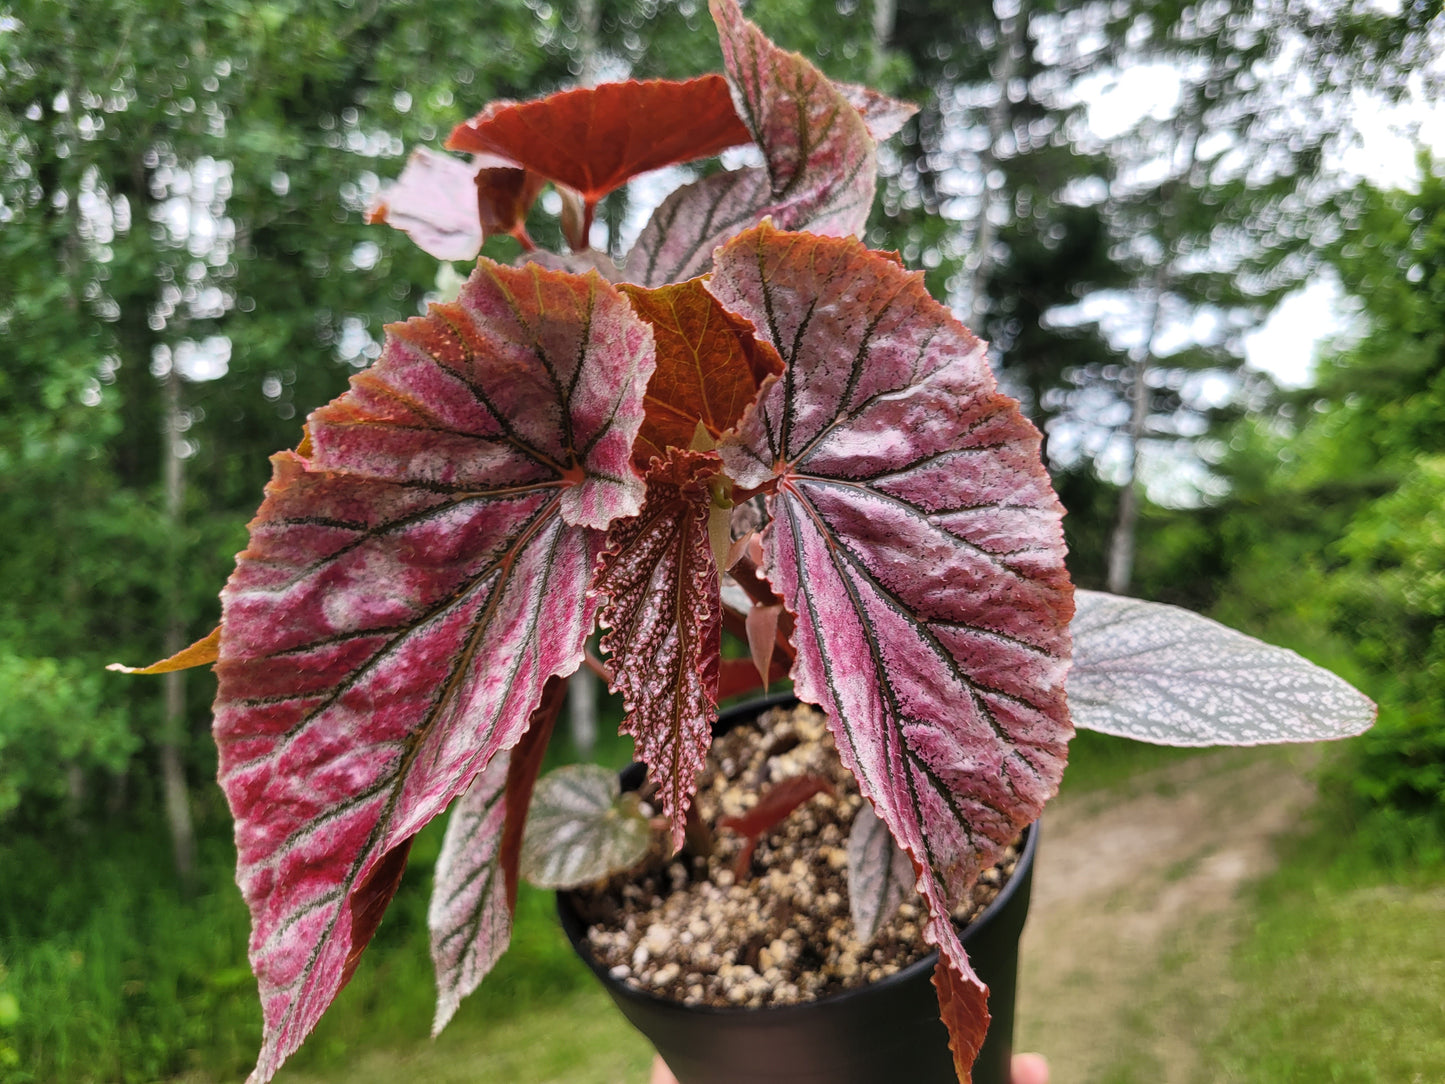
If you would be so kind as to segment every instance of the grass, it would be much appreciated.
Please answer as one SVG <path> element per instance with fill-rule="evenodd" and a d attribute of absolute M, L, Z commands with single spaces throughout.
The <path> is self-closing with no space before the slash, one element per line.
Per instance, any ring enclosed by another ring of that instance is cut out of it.
<path fill-rule="evenodd" d="M 0 1080 L 13 1084 L 34 1082 L 151 1081 L 200 1058 L 228 1074 L 243 1069 L 261 1022 L 246 961 L 247 914 L 230 881 L 225 840 L 206 840 L 201 861 L 207 890 L 187 901 L 174 887 L 163 834 L 96 831 L 80 838 L 8 840 L 0 850 L 0 991 L 14 1010 L 0 1024 Z"/>
<path fill-rule="evenodd" d="M 156 822 L 95 825 L 86 830 L 0 836 L 0 1084 L 138 1084 L 182 1076 L 199 1080 L 241 1080 L 253 1065 L 261 1034 L 260 1009 L 246 955 L 250 919 L 233 881 L 235 859 L 228 821 L 208 811 L 198 795 L 202 828 L 197 894 L 187 898 L 176 886 L 165 829 Z M 403 884 L 353 980 L 291 1063 L 300 1071 L 321 1072 L 350 1063 L 364 1051 L 428 1045 L 435 994 L 426 927 L 426 906 L 446 818 L 440 818 L 417 837 Z M 593 982 L 557 928 L 551 894 L 522 887 L 511 948 L 475 996 L 464 1005 L 453 1028 L 476 1036 L 525 1014 L 546 1016 Z M 604 763 L 626 763 L 631 745 L 604 716 L 597 755 Z M 557 764 L 578 757 L 561 734 L 547 758 Z M 611 1045 L 621 1050 L 629 1034 L 621 1023 Z M 599 1029 L 584 1045 L 605 1048 Z M 525 1074 L 495 1077 L 524 1082 Z M 562 1025 L 561 1034 L 582 1033 Z"/>
<path fill-rule="evenodd" d="M 643 1084 L 653 1055 L 649 1043 L 627 1025 L 603 991 L 593 983 L 529 1008 L 525 1014 L 511 1013 L 493 1018 L 466 1009 L 434 1043 L 423 1039 L 370 1050 L 344 1063 L 317 1070 L 294 1070 L 289 1066 L 277 1076 L 277 1084 L 389 1084 L 404 1080 L 426 1081 L 430 1084 L 475 1084 L 481 1080 L 514 1084 Z"/>
<path fill-rule="evenodd" d="M 260 1036 L 260 1014 L 244 954 L 249 922 L 233 884 L 228 825 L 212 822 L 202 850 L 202 892 L 186 900 L 173 887 L 164 831 L 104 827 L 78 837 L 0 840 L 0 1083 L 9 1084 L 181 1081 L 197 1084 L 239 1080 L 251 1066 Z M 1402 1084 L 1445 1080 L 1445 1032 L 1438 1023 L 1445 998 L 1445 865 L 1417 858 L 1440 850 L 1399 844 L 1408 835 L 1351 822 L 1336 810 L 1285 845 L 1279 869 L 1246 895 L 1246 935 L 1226 964 L 1236 999 L 1219 1010 L 1220 990 L 1197 991 L 1202 1003 L 1155 1007 L 1140 990 L 1139 1035 L 1188 1015 L 1215 1023 L 1198 1038 L 1203 1081 L 1260 1084 L 1326 1081 Z M 650 1052 L 591 981 L 555 926 L 550 895 L 524 889 L 512 948 L 439 1040 L 428 1040 L 434 996 L 425 929 L 426 899 L 443 826 L 436 824 L 419 836 L 403 886 L 354 980 L 280 1077 L 281 1084 L 358 1084 L 414 1078 L 440 1084 L 491 1079 L 516 1084 L 631 1084 L 645 1079 Z M 1196 754 L 1082 733 L 1074 746 L 1064 790 L 1080 794 L 1127 787 L 1138 773 Z M 1123 1052 L 1106 1079 L 1114 1084 L 1158 1079 L 1157 1067 Z M 1156 992 L 1178 1000 L 1182 982 L 1170 982 Z M 1191 961 L 1180 957 L 1168 969 L 1183 976 Z M 626 758 L 622 746 L 603 752 L 608 762 Z"/>
<path fill-rule="evenodd" d="M 1225 1029 L 1208 1053 L 1217 1070 L 1208 1079 L 1246 1084 L 1436 1084 L 1445 1078 L 1445 940 L 1445 863 L 1382 862 L 1371 823 L 1352 823 L 1339 811 L 1329 811 L 1305 834 L 1286 843 L 1281 866 L 1252 891 L 1253 926 L 1233 955 L 1232 970 L 1238 993 Z"/>

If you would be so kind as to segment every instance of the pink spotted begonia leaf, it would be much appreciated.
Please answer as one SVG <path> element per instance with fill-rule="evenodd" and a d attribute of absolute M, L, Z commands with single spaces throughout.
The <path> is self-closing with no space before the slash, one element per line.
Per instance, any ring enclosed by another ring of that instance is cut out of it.
<path fill-rule="evenodd" d="M 764 535 L 764 573 L 796 618 L 794 684 L 799 697 L 826 710 L 842 758 L 889 829 L 919 867 L 919 890 L 932 914 L 924 936 L 940 948 L 945 965 L 940 994 L 960 1067 L 970 1065 L 984 1031 L 983 993 L 948 917 L 951 906 L 1058 788 L 1071 732 L 1064 693 L 1073 602 L 1064 562 L 1061 510 L 1039 458 L 1039 435 L 995 385 L 980 342 L 927 293 L 921 278 L 854 241 L 780 232 L 765 224 L 721 248 L 709 287 L 725 307 L 747 319 L 778 348 L 788 367 L 718 450 L 737 487 L 770 489 L 771 523 Z"/>
<path fill-rule="evenodd" d="M 743 16 L 736 0 L 710 0 L 710 9 L 719 32 L 727 76 L 737 111 L 763 153 L 765 166 L 720 172 L 677 190 L 659 206 L 629 254 L 626 265 L 629 279 L 651 287 L 676 282 L 707 272 L 716 246 L 769 215 L 778 227 L 841 236 L 862 234 L 876 191 L 876 145 L 862 116 L 840 89 L 801 55 L 780 49 Z"/>
<path fill-rule="evenodd" d="M 311 415 L 309 457 L 281 452 L 246 548 L 224 591 L 215 724 L 221 782 L 235 818 L 239 884 L 252 914 L 251 962 L 259 981 L 266 1029 L 253 1081 L 268 1081 L 329 1006 L 371 929 L 354 912 L 374 910 L 410 838 L 460 794 L 495 755 L 517 743 L 549 677 L 576 669 L 596 610 L 586 590 L 610 522 L 637 513 L 645 487 L 628 463 L 653 362 L 651 334 L 622 296 L 598 277 L 503 267 L 483 260 L 454 303 L 390 328 L 383 355 L 341 398 Z"/>
<path fill-rule="evenodd" d="M 834 83 L 835 87 L 861 115 L 871 137 L 878 142 L 882 142 L 901 130 L 905 123 L 918 112 L 918 106 L 913 103 L 897 100 L 863 85 L 844 83 Z"/>
<path fill-rule="evenodd" d="M 621 693 L 627 713 L 621 731 L 635 736 L 638 755 L 658 785 L 662 811 L 671 818 L 673 847 L 682 846 L 687 809 L 711 739 L 711 725 L 716 715 L 722 618 L 718 570 L 706 528 L 712 503 L 710 484 L 721 472 L 716 454 L 671 449 L 665 460 L 654 460 L 648 476 L 647 498 L 640 515 L 613 525 L 595 589 L 609 598 L 599 617 L 606 630 L 600 646 L 612 656 L 613 690 Z"/>

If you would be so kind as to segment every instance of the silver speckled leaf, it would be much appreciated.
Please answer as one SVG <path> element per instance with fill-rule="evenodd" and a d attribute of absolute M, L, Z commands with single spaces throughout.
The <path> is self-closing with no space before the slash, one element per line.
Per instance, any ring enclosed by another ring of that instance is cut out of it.
<path fill-rule="evenodd" d="M 622 796 L 616 774 L 597 765 L 580 764 L 560 767 L 537 780 L 523 839 L 520 866 L 521 875 L 537 887 L 559 889 L 575 888 L 629 868 L 641 860 L 649 846 L 649 820 L 639 812 L 634 795 Z"/>
<path fill-rule="evenodd" d="M 509 944 L 512 924 L 500 854 L 505 815 L 505 791 L 511 752 L 498 753 L 453 807 L 435 869 L 435 884 L 428 912 L 431 949 L 437 978 L 438 996 L 432 1035 L 438 1035 L 455 1013 L 462 999 L 474 991 Z"/>
<path fill-rule="evenodd" d="M 902 902 L 914 893 L 917 877 L 911 860 L 905 850 L 897 844 L 887 826 L 877 816 L 871 804 L 865 801 L 855 816 L 847 845 L 849 902 L 854 936 L 859 943 L 865 946 L 871 943 L 882 926 L 890 920 Z"/>
<path fill-rule="evenodd" d="M 1363 732 L 1375 721 L 1376 705 L 1346 682 L 1289 650 L 1272 646 L 1182 608 L 1081 589 L 1075 593 L 1076 613 L 1072 622 L 1073 664 L 1066 686 L 1074 726 L 1158 744 L 1179 746 L 1246 745 L 1342 738 Z"/>

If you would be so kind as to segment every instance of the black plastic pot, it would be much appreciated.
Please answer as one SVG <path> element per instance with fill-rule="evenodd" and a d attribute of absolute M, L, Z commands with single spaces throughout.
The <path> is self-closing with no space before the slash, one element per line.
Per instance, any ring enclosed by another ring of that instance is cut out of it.
<path fill-rule="evenodd" d="M 875 984 L 806 1004 L 757 1009 L 692 1006 L 654 996 L 613 979 L 590 952 L 583 923 L 566 893 L 558 894 L 559 916 L 573 947 L 594 972 L 628 1020 L 650 1040 L 682 1084 L 950 1084 L 956 1077 L 932 982 L 936 953 Z M 990 906 L 961 935 L 974 969 L 989 987 L 990 1029 L 972 1075 L 976 1084 L 1009 1084 L 1019 940 L 1027 912 L 1039 832 L 1037 823 L 1029 828 L 1014 874 Z M 774 705 L 793 702 L 788 694 L 746 704 L 723 713 L 715 732 L 723 732 Z M 641 784 L 642 765 L 635 765 L 623 775 L 624 786 Z"/>

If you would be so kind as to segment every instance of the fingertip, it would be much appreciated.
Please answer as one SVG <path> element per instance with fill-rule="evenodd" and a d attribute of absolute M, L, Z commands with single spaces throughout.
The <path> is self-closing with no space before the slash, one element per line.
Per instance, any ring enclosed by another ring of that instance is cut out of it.
<path fill-rule="evenodd" d="M 1042 1055 L 1032 1053 L 1014 1054 L 1011 1064 L 1011 1084 L 1049 1084 L 1049 1069 L 1047 1061 Z"/>

